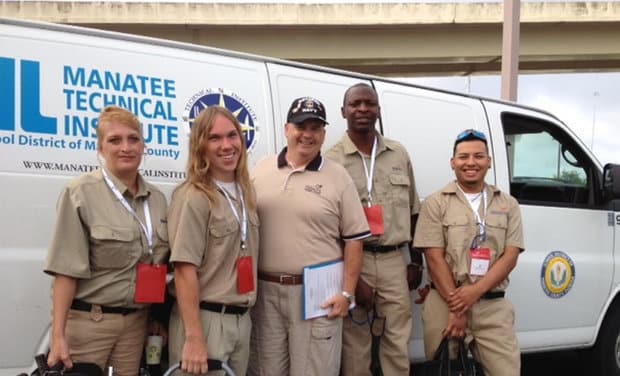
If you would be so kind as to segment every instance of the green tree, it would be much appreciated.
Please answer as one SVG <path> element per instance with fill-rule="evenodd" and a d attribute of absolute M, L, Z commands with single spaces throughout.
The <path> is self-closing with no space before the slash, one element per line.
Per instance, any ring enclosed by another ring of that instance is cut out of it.
<path fill-rule="evenodd" d="M 579 171 L 573 170 L 562 170 L 559 179 L 560 180 L 564 182 L 583 186 L 587 185 L 586 184 L 586 179 L 580 175 Z"/>

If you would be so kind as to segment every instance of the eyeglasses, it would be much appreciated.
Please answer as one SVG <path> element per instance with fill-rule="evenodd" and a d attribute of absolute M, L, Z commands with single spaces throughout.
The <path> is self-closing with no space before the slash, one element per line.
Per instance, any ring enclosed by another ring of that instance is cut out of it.
<path fill-rule="evenodd" d="M 467 129 L 459 134 L 456 139 L 456 143 L 462 141 L 466 139 L 477 139 L 483 141 L 487 141 L 486 135 L 483 133 L 479 131 L 472 129 Z"/>

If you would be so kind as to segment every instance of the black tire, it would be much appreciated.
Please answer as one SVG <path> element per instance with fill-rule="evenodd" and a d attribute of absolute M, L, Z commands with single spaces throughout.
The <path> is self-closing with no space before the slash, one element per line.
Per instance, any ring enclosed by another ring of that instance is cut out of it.
<path fill-rule="evenodd" d="M 590 355 L 590 366 L 592 371 L 591 375 L 612 376 L 620 376 L 620 305 L 616 304 L 608 313 L 605 318 L 594 347 L 589 351 Z"/>

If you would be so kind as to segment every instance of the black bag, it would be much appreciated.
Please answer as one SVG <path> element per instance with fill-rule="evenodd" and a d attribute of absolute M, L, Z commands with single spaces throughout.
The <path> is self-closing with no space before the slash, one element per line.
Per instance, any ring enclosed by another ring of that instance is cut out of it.
<path fill-rule="evenodd" d="M 458 345 L 457 358 L 450 361 L 449 346 L 450 339 L 444 338 L 439 345 L 433 360 L 427 361 L 421 364 L 415 370 L 415 376 L 477 376 L 484 375 L 481 365 L 474 359 L 468 356 L 468 351 L 464 343 L 463 339 L 458 339 Z"/>
<path fill-rule="evenodd" d="M 39 354 L 35 356 L 35 361 L 38 367 L 29 375 L 32 376 L 103 376 L 103 371 L 97 364 L 91 363 L 84 363 L 74 362 L 73 368 L 70 370 L 65 370 L 63 364 L 59 363 L 53 367 L 48 367 L 47 362 L 47 356 L 44 354 Z M 28 376 L 26 373 L 17 375 L 19 376 Z"/>

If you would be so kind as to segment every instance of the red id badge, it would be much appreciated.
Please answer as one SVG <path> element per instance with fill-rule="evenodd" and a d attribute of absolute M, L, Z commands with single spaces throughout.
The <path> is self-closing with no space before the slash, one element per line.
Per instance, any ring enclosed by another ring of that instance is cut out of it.
<path fill-rule="evenodd" d="M 373 205 L 371 206 L 363 206 L 364 210 L 370 230 L 372 235 L 377 236 L 384 234 L 384 225 L 382 211 L 382 206 L 378 205 Z"/>
<path fill-rule="evenodd" d="M 470 275 L 477 276 L 484 276 L 488 271 L 491 257 L 491 253 L 489 248 L 476 248 L 474 249 L 470 249 L 471 262 L 470 269 Z"/>
<path fill-rule="evenodd" d="M 135 303 L 163 303 L 165 297 L 167 266 L 167 264 L 147 264 L 139 263 L 137 266 L 137 272 L 135 298 Z"/>
<path fill-rule="evenodd" d="M 253 263 L 252 256 L 240 256 L 237 261 L 238 290 L 238 294 L 243 294 L 251 292 L 255 290 L 254 282 L 253 267 Z"/>

